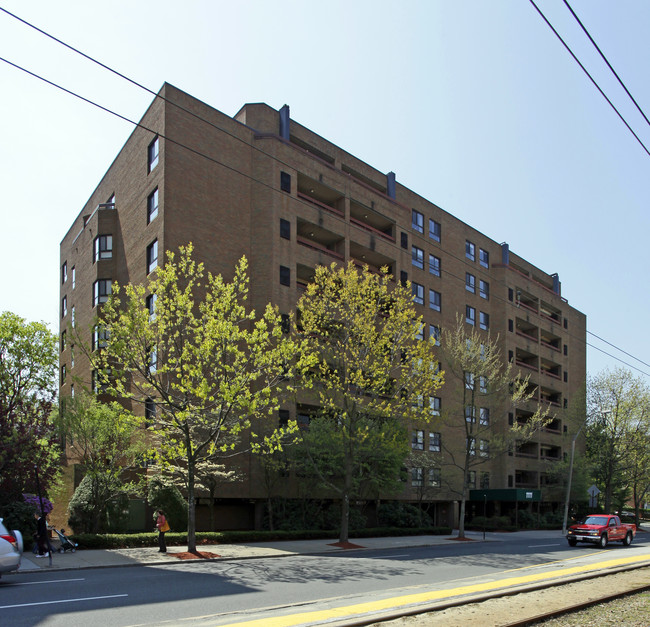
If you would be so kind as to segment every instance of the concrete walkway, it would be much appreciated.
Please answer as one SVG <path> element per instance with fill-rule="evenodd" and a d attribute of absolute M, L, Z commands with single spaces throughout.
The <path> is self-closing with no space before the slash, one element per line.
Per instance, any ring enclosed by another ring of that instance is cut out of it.
<path fill-rule="evenodd" d="M 447 544 L 457 541 L 455 531 L 453 535 L 434 536 L 430 535 L 415 536 L 349 539 L 354 548 L 342 548 L 336 545 L 336 539 L 283 541 L 240 544 L 219 544 L 201 545 L 196 549 L 200 552 L 213 553 L 215 560 L 230 560 L 272 558 L 299 555 L 338 553 L 352 550 L 389 549 Z M 187 552 L 187 546 L 168 546 L 168 553 L 160 553 L 156 547 L 146 547 L 126 549 L 107 549 L 103 550 L 78 548 L 74 553 L 53 553 L 51 566 L 47 557 L 37 558 L 30 552 L 24 553 L 19 572 L 153 565 L 187 563 L 195 560 L 182 560 L 179 555 Z M 519 540 L 527 538 L 532 543 L 548 541 L 565 541 L 561 531 L 520 531 L 515 534 L 507 533 L 485 533 L 485 542 L 503 542 L 515 537 Z M 483 542 L 483 532 L 466 532 L 466 537 L 475 542 Z"/>

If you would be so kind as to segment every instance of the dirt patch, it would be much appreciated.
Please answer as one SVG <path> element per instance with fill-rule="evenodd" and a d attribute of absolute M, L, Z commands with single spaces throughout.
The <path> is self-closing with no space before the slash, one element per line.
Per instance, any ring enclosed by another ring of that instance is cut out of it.
<path fill-rule="evenodd" d="M 222 557 L 217 554 L 211 552 L 205 551 L 197 551 L 195 552 L 180 552 L 168 553 L 168 555 L 182 560 L 205 559 L 214 559 Z"/>
<path fill-rule="evenodd" d="M 366 548 L 362 546 L 354 544 L 350 542 L 335 542 L 337 543 L 332 543 L 328 545 L 338 547 L 344 549 L 357 549 Z"/>
<path fill-rule="evenodd" d="M 465 537 L 450 537 L 452 538 L 447 538 L 448 540 L 459 541 L 474 541 L 474 539 L 473 538 Z"/>

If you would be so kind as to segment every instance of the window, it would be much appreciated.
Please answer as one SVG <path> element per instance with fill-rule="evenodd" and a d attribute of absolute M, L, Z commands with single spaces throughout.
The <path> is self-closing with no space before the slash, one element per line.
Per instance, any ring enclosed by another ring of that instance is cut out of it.
<path fill-rule="evenodd" d="M 412 289 L 413 301 L 418 304 L 423 305 L 424 303 L 424 286 L 414 282 L 412 284 Z"/>
<path fill-rule="evenodd" d="M 281 172 L 281 190 L 287 193 L 291 193 L 291 176 L 290 174 L 285 172 Z"/>
<path fill-rule="evenodd" d="M 487 377 L 483 376 L 479 376 L 479 391 L 484 394 L 487 394 L 488 390 L 488 381 Z"/>
<path fill-rule="evenodd" d="M 75 306 L 72 306 L 71 309 L 71 326 L 74 328 L 76 324 L 75 310 Z"/>
<path fill-rule="evenodd" d="M 469 405 L 465 407 L 465 416 L 466 422 L 470 423 L 472 424 L 476 422 L 476 415 L 475 406 Z"/>
<path fill-rule="evenodd" d="M 158 213 L 158 187 L 148 196 L 147 203 L 147 223 L 151 222 L 157 217 Z"/>
<path fill-rule="evenodd" d="M 490 422 L 490 412 L 489 408 L 485 407 L 481 407 L 479 411 L 479 419 L 480 425 L 485 426 L 489 426 Z"/>
<path fill-rule="evenodd" d="M 466 258 L 471 259 L 469 260 L 475 261 L 475 245 L 471 242 L 468 240 L 466 240 L 465 249 L 465 254 Z"/>
<path fill-rule="evenodd" d="M 434 310 L 441 311 L 441 293 L 431 289 L 429 291 L 429 307 Z"/>
<path fill-rule="evenodd" d="M 407 233 L 403 232 L 401 232 L 401 247 L 404 249 L 408 249 L 408 237 Z"/>
<path fill-rule="evenodd" d="M 149 358 L 149 370 L 150 374 L 154 374 L 157 370 L 157 348 L 155 347 L 150 351 Z"/>
<path fill-rule="evenodd" d="M 476 455 L 476 442 L 475 438 L 470 436 L 470 437 L 466 438 L 466 449 L 471 457 Z"/>
<path fill-rule="evenodd" d="M 434 416 L 439 416 L 441 411 L 441 397 L 429 397 L 429 402 L 430 414 Z"/>
<path fill-rule="evenodd" d="M 423 484 L 423 467 L 411 468 L 411 483 L 413 487 L 421 487 Z"/>
<path fill-rule="evenodd" d="M 428 468 L 428 479 L 430 487 L 441 487 L 441 468 Z"/>
<path fill-rule="evenodd" d="M 61 384 L 62 386 L 65 382 L 66 378 L 66 366 L 65 364 L 61 366 L 60 378 Z"/>
<path fill-rule="evenodd" d="M 93 330 L 92 343 L 92 350 L 94 351 L 105 347 L 109 334 L 108 330 L 102 325 L 96 325 Z"/>
<path fill-rule="evenodd" d="M 440 242 L 441 240 L 441 227 L 440 223 L 432 219 L 429 219 L 429 237 L 434 240 Z"/>
<path fill-rule="evenodd" d="M 420 248 L 412 245 L 412 265 L 419 269 L 423 269 L 424 263 L 424 251 Z"/>
<path fill-rule="evenodd" d="M 474 275 L 470 273 L 466 273 L 466 290 L 472 293 L 475 293 L 475 277 Z"/>
<path fill-rule="evenodd" d="M 71 398 L 74 398 L 75 395 L 74 384 L 71 384 L 70 387 L 70 394 Z"/>
<path fill-rule="evenodd" d="M 155 423 L 156 415 L 156 407 L 155 403 L 152 398 L 147 398 L 145 402 L 145 426 L 150 426 Z"/>
<path fill-rule="evenodd" d="M 67 262 L 64 262 L 61 268 L 61 283 L 63 284 L 67 281 L 68 275 L 67 266 Z"/>
<path fill-rule="evenodd" d="M 60 348 L 61 352 L 65 351 L 67 344 L 67 333 L 65 330 L 61 333 L 60 344 Z"/>
<path fill-rule="evenodd" d="M 74 265 L 71 270 L 71 279 L 72 289 L 74 290 L 76 286 L 76 268 Z"/>
<path fill-rule="evenodd" d="M 406 286 L 408 279 L 408 274 L 407 272 L 402 270 L 401 272 L 400 270 L 400 282 L 401 286 L 406 287 Z"/>
<path fill-rule="evenodd" d="M 417 322 L 416 321 L 416 326 L 414 338 L 422 342 L 425 338 L 425 325 L 421 323 Z"/>
<path fill-rule="evenodd" d="M 280 218 L 280 236 L 285 239 L 290 240 L 291 223 L 287 219 Z"/>
<path fill-rule="evenodd" d="M 105 259 L 109 259 L 112 258 L 112 252 L 113 248 L 112 235 L 98 235 L 94 241 L 94 262 Z"/>
<path fill-rule="evenodd" d="M 151 273 L 158 265 L 158 242 L 156 238 L 147 248 L 146 255 L 147 270 L 147 274 Z"/>
<path fill-rule="evenodd" d="M 61 317 L 65 317 L 67 314 L 67 296 L 62 297 L 61 306 Z"/>
<path fill-rule="evenodd" d="M 435 345 L 440 345 L 440 337 L 441 331 L 439 326 L 430 324 L 429 327 L 429 338 L 431 342 Z"/>
<path fill-rule="evenodd" d="M 429 272 L 434 275 L 440 277 L 441 275 L 441 259 L 434 255 L 429 254 Z"/>
<path fill-rule="evenodd" d="M 75 362 L 75 353 L 74 346 L 72 343 L 70 349 L 70 354 L 71 368 L 74 368 Z"/>
<path fill-rule="evenodd" d="M 490 481 L 489 480 L 490 476 L 490 472 L 481 472 L 480 479 L 480 488 L 483 489 L 489 489 L 490 485 Z"/>
<path fill-rule="evenodd" d="M 414 430 L 412 436 L 412 449 L 417 450 L 424 450 L 424 430 Z"/>
<path fill-rule="evenodd" d="M 481 311 L 479 315 L 479 324 L 480 328 L 484 330 L 488 330 L 489 328 L 489 314 L 486 313 Z"/>
<path fill-rule="evenodd" d="M 281 329 L 283 334 L 289 334 L 291 329 L 290 326 L 290 315 L 286 313 L 282 313 L 281 316 Z"/>
<path fill-rule="evenodd" d="M 441 452 L 441 434 L 438 432 L 429 432 L 429 452 Z"/>
<path fill-rule="evenodd" d="M 159 158 L 159 138 L 157 137 L 148 145 L 148 172 L 150 172 L 157 166 Z"/>
<path fill-rule="evenodd" d="M 486 268 L 490 267 L 489 266 L 489 252 L 481 248 L 479 250 L 479 259 L 480 265 Z"/>
<path fill-rule="evenodd" d="M 489 284 L 487 281 L 481 280 L 479 282 L 479 294 L 481 298 L 488 300 L 489 298 Z"/>
<path fill-rule="evenodd" d="M 284 286 L 291 286 L 290 272 L 290 268 L 280 265 L 280 284 Z"/>
<path fill-rule="evenodd" d="M 469 372 L 465 372 L 465 388 L 468 390 L 473 390 L 474 388 L 475 382 L 475 378 L 473 373 Z"/>
<path fill-rule="evenodd" d="M 412 208 L 412 229 L 420 233 L 424 233 L 424 218 L 423 214 L 419 212 Z"/>
<path fill-rule="evenodd" d="M 109 296 L 111 293 L 111 283 L 112 283 L 110 279 L 99 279 L 93 283 L 93 307 L 97 307 L 96 306 L 107 301 Z"/>
<path fill-rule="evenodd" d="M 487 440 L 481 439 L 479 441 L 479 456 L 485 458 L 489 457 L 489 443 Z"/>
<path fill-rule="evenodd" d="M 466 323 L 467 323 L 473 326 L 475 325 L 476 317 L 476 312 L 475 308 L 467 305 L 466 308 Z"/>
<path fill-rule="evenodd" d="M 149 313 L 149 320 L 152 321 L 155 319 L 155 308 L 156 304 L 157 296 L 156 294 L 151 294 L 146 297 L 145 302 L 147 309 Z"/>

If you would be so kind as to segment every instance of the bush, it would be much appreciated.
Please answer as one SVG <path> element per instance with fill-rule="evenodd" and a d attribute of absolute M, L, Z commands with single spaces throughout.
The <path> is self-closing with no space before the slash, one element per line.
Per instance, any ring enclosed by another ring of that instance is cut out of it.
<path fill-rule="evenodd" d="M 28 503 L 18 501 L 3 506 L 0 516 L 4 519 L 3 523 L 7 529 L 11 530 L 15 529 L 21 532 L 26 543 L 29 544 L 33 534 L 36 530 L 36 523 L 34 515 L 36 513 L 33 506 Z"/>
<path fill-rule="evenodd" d="M 74 493 L 69 505 L 69 516 L 68 523 L 75 531 L 88 533 L 97 532 L 124 532 L 128 527 L 128 496 L 123 493 L 114 494 L 107 482 L 101 477 L 86 475 L 82 480 Z"/>
<path fill-rule="evenodd" d="M 473 518 L 468 526 L 474 530 L 499 531 L 515 531 L 516 527 L 512 525 L 509 516 L 495 516 L 491 517 L 477 516 Z"/>
<path fill-rule="evenodd" d="M 558 510 L 555 512 L 549 512 L 545 513 L 542 517 L 542 528 L 547 529 L 558 529 L 562 528 L 564 521 L 564 515 L 563 511 Z"/>
<path fill-rule="evenodd" d="M 393 502 L 381 504 L 378 511 L 378 521 L 380 525 L 389 527 L 404 528 L 415 528 L 428 527 L 432 525 L 432 520 L 430 516 L 415 505 L 405 503 Z"/>
<path fill-rule="evenodd" d="M 183 532 L 187 530 L 188 506 L 179 489 L 169 481 L 159 475 L 152 478 L 148 487 L 148 503 L 156 510 L 161 509 L 163 510 L 172 531 Z"/>
<path fill-rule="evenodd" d="M 538 527 L 538 517 L 527 510 L 523 510 L 518 512 L 518 527 L 524 529 L 532 529 Z"/>

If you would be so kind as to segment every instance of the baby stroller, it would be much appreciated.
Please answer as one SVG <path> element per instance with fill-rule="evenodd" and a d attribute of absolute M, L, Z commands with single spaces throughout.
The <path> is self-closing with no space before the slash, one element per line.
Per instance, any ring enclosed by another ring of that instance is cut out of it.
<path fill-rule="evenodd" d="M 54 530 L 60 541 L 59 553 L 63 553 L 68 550 L 74 553 L 78 544 L 71 541 L 65 534 L 65 530 L 63 529 L 59 530 L 55 529 Z"/>

